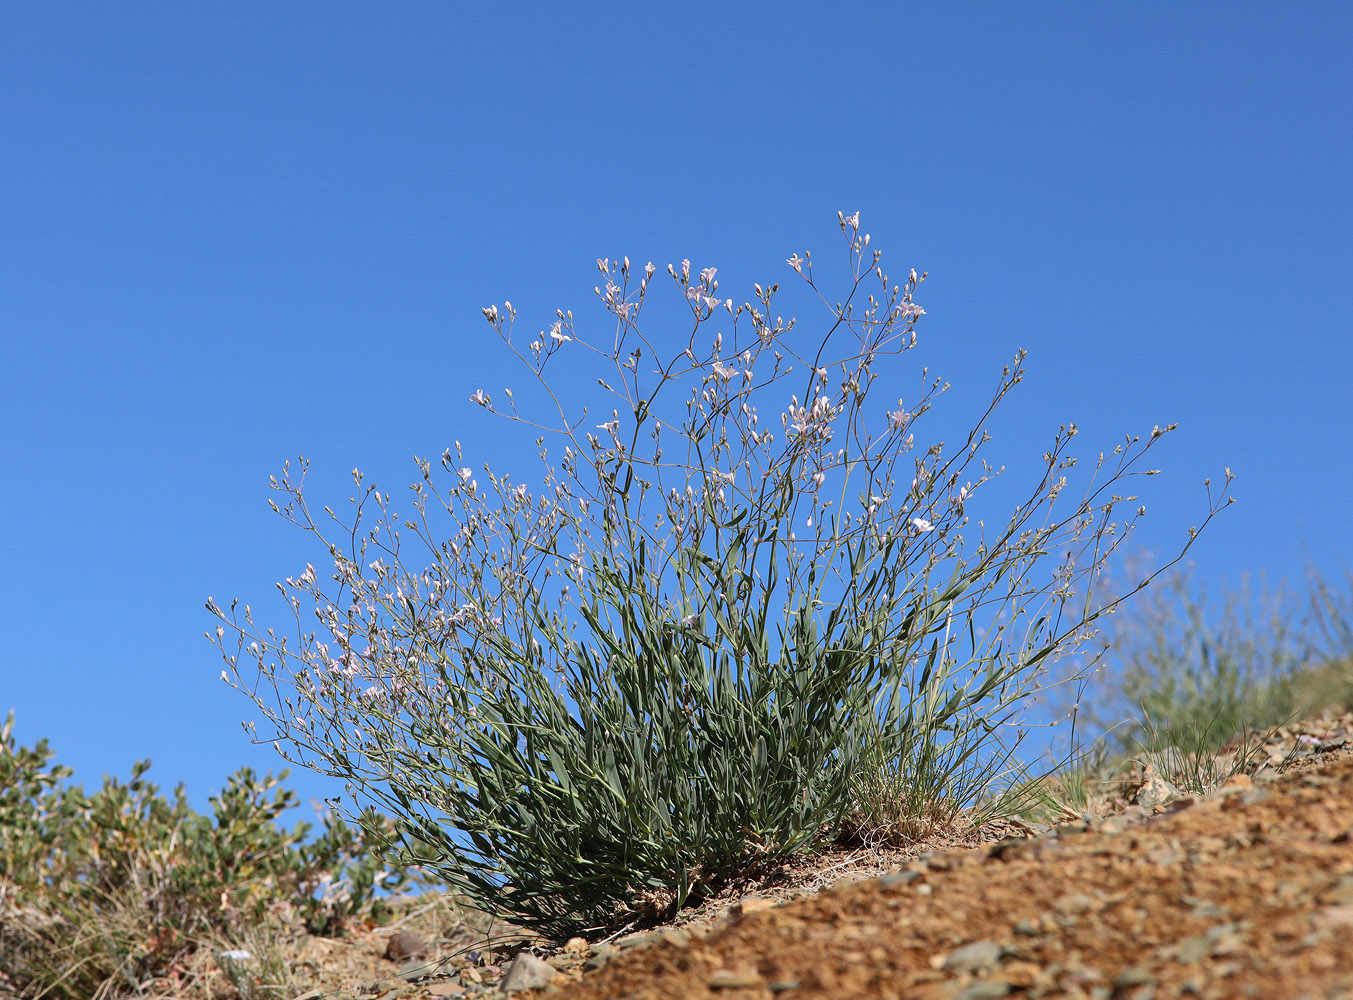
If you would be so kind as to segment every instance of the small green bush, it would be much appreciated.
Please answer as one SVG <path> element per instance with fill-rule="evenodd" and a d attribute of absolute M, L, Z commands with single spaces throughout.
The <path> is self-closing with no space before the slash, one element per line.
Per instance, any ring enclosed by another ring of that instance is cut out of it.
<path fill-rule="evenodd" d="M 1087 700 L 1075 708 L 1085 723 L 1105 732 L 1098 742 L 1111 769 L 1132 758 L 1154 763 L 1174 785 L 1202 793 L 1248 766 L 1247 759 L 1217 759 L 1220 750 L 1243 738 L 1250 739 L 1327 706 L 1353 703 L 1353 671 L 1350 667 L 1349 601 L 1312 569 L 1307 572 L 1308 593 L 1305 601 L 1283 581 L 1274 586 L 1247 578 L 1212 599 L 1190 567 L 1169 573 L 1164 583 L 1126 606 L 1105 625 L 1108 650 Z M 1148 560 L 1140 555 L 1129 560 L 1124 571 L 1129 579 L 1137 579 Z"/>
<path fill-rule="evenodd" d="M 1140 597 L 1109 619 L 1105 630 L 1109 643 L 1104 678 L 1085 714 L 1087 721 L 1106 727 L 1117 723 L 1112 736 L 1119 750 L 1127 754 L 1158 752 L 1170 747 L 1215 752 L 1245 729 L 1254 730 L 1282 723 L 1296 709 L 1298 677 L 1322 658 L 1313 621 L 1304 613 L 1300 599 L 1283 583 L 1273 587 L 1245 578 L 1237 588 L 1223 590 L 1219 600 L 1211 599 L 1190 568 L 1170 572 L 1163 585 Z M 1141 560 L 1134 560 L 1127 572 L 1134 577 Z"/>
<path fill-rule="evenodd" d="M 337 933 L 351 920 L 379 921 L 387 907 L 377 887 L 399 888 L 408 876 L 387 870 L 372 849 L 380 838 L 327 814 L 321 834 L 307 841 L 311 826 L 302 822 L 289 831 L 276 825 L 280 815 L 297 803 L 295 793 L 280 786 L 287 773 L 259 778 L 247 767 L 231 776 L 207 817 L 190 809 L 181 783 L 169 799 L 144 778 L 151 762 L 136 762 L 128 784 L 109 777 L 94 794 L 64 782 L 73 772 L 52 764 L 53 752 L 44 739 L 31 748 L 16 745 L 12 712 L 0 732 L 0 979 L 21 993 L 73 998 L 136 993 L 208 941 L 236 936 L 264 921 L 301 925 L 313 933 Z M 384 822 L 372 813 L 363 819 L 373 832 Z"/>

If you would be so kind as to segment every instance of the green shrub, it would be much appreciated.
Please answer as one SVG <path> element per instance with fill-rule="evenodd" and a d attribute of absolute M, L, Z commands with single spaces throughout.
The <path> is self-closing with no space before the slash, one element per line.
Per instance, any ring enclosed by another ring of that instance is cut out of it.
<path fill-rule="evenodd" d="M 1169 573 L 1165 583 L 1127 605 L 1104 626 L 1109 649 L 1088 701 L 1076 707 L 1085 722 L 1107 731 L 1102 742 L 1115 767 L 1129 757 L 1151 761 L 1172 782 L 1188 791 L 1203 792 L 1248 766 L 1246 760 L 1216 760 L 1219 751 L 1238 740 L 1251 738 L 1327 705 L 1344 705 L 1353 701 L 1353 676 L 1348 660 L 1346 600 L 1311 569 L 1306 602 L 1283 581 L 1274 586 L 1247 577 L 1212 600 L 1189 568 Z M 1137 579 L 1146 560 L 1141 555 L 1127 562 L 1127 578 Z"/>
<path fill-rule="evenodd" d="M 377 839 L 328 814 L 321 835 L 307 842 L 311 824 L 299 823 L 290 832 L 276 825 L 280 815 L 296 803 L 295 792 L 278 787 L 287 775 L 257 777 L 248 767 L 231 776 L 207 817 L 191 810 L 181 783 L 169 799 L 144 778 L 151 762 L 138 761 L 127 784 L 108 777 L 94 794 L 64 782 L 73 772 L 51 764 L 54 754 L 44 739 L 30 749 L 15 744 L 12 712 L 0 732 L 0 981 L 7 977 L 13 989 L 67 998 L 134 993 L 184 960 L 207 941 L 239 934 L 261 922 L 298 923 L 313 933 L 337 933 L 349 920 L 380 920 L 387 904 L 375 893 L 379 884 L 397 889 L 407 877 L 387 870 L 372 849 Z M 369 814 L 366 823 L 374 831 L 383 821 Z"/>
<path fill-rule="evenodd" d="M 905 405 L 876 406 L 885 423 L 876 436 L 864 429 L 865 401 L 893 358 L 915 347 L 919 275 L 891 285 L 855 216 L 838 218 L 849 248 L 850 285 L 834 307 L 818 290 L 810 254 L 788 262 L 828 310 L 826 335 L 803 346 L 771 306 L 779 284 L 755 287 L 756 304 L 721 299 L 715 269 L 667 268 L 688 313 L 685 342 L 660 350 L 637 327 L 656 268 L 598 260 L 606 285 L 596 290 L 615 332 L 614 347 L 592 348 L 567 311 L 527 346 L 513 339 L 514 307 L 484 309 L 488 322 L 538 383 L 561 420 L 563 459 L 552 465 L 542 436 L 535 441 L 546 473 L 540 493 L 489 470 L 484 491 L 457 446 L 442 455 L 450 486 L 440 492 L 424 459 L 407 518 L 354 469 L 354 515 L 331 540 L 314 520 L 290 465 L 274 488 L 288 495 L 275 510 L 317 537 L 332 562 L 335 593 L 327 594 L 314 567 L 280 585 L 298 627 L 295 641 L 255 626 L 251 609 L 209 604 L 229 683 L 254 697 L 286 758 L 344 778 L 398 817 L 401 858 L 425 866 L 487 911 L 556 936 L 654 918 L 835 831 L 855 804 L 856 766 L 880 758 L 905 768 L 950 753 L 968 760 L 1036 689 L 1049 664 L 1095 635 L 1086 599 L 1097 571 L 1143 510 L 1115 522 L 1123 482 L 1164 429 L 1103 454 L 1081 499 L 1060 500 L 1075 460 L 1065 454 L 1076 427 L 1059 430 L 1025 499 L 999 527 L 966 546 L 961 528 L 996 471 L 981 457 L 989 416 L 1022 377 L 1023 351 L 1003 373 L 991 404 L 957 448 L 917 447 L 913 428 L 947 386 L 923 371 L 919 393 Z M 569 421 L 544 372 L 561 351 L 588 351 L 606 361 L 594 381 L 618 403 L 604 422 Z M 987 765 L 934 770 L 922 809 L 973 798 L 993 772 Z M 509 388 L 500 409 L 482 388 L 472 402 L 530 425 Z M 774 389 L 780 427 L 761 425 L 757 409 Z M 428 519 L 440 508 L 452 518 L 450 537 L 438 537 Z M 912 819 L 880 814 L 878 801 L 859 826 Z M 318 630 L 307 631 L 301 608 L 313 601 Z M 400 555 L 407 538 L 418 547 L 411 566 Z"/>
<path fill-rule="evenodd" d="M 1085 712 L 1088 720 L 1104 725 L 1119 722 L 1113 736 L 1120 750 L 1128 754 L 1159 751 L 1171 747 L 1209 752 L 1219 749 L 1244 729 L 1266 728 L 1284 721 L 1295 707 L 1294 679 L 1317 658 L 1316 636 L 1295 595 L 1283 584 L 1274 587 L 1244 579 L 1238 588 L 1223 591 L 1219 600 L 1211 600 L 1191 568 L 1170 573 L 1164 585 L 1151 590 L 1110 619 L 1105 631 L 1110 643 L 1105 674 L 1096 702 Z"/>

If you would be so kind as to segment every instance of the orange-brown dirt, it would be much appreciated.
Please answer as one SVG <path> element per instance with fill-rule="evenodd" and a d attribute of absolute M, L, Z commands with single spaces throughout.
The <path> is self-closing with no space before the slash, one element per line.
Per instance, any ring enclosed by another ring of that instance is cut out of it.
<path fill-rule="evenodd" d="M 1171 800 L 1059 826 L 1037 837 L 1011 837 L 955 850 L 893 853 L 841 852 L 738 900 L 719 900 L 673 924 L 606 944 L 532 949 L 556 969 L 550 984 L 528 996 L 557 1000 L 895 998 L 966 1000 L 1000 997 L 1166 997 L 1353 998 L 1353 720 L 1348 716 L 1288 730 L 1288 738 L 1305 746 L 1305 758 L 1281 771 L 1269 766 L 1251 779 L 1240 776 L 1206 797 L 1176 796 Z M 497 962 L 412 982 L 393 980 L 332 996 L 469 997 L 491 991 L 511 962 L 500 954 Z M 787 894 L 839 878 L 822 891 L 786 899 Z"/>

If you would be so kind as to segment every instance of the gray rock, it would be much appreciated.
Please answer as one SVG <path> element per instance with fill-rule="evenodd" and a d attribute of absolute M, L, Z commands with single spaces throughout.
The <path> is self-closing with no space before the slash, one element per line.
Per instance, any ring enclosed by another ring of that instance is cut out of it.
<path fill-rule="evenodd" d="M 406 930 L 401 930 L 391 935 L 388 940 L 384 955 L 387 960 L 402 962 L 412 958 L 425 956 L 427 952 L 427 944 L 416 934 Z"/>
<path fill-rule="evenodd" d="M 499 989 L 503 992 L 536 989 L 547 985 L 556 973 L 556 969 L 543 960 L 527 952 L 521 952 L 516 956 L 499 983 Z"/>
<path fill-rule="evenodd" d="M 978 941 L 959 948 L 947 955 L 943 962 L 943 968 L 950 971 L 973 972 L 996 965 L 1002 957 L 1004 951 L 1001 945 L 992 941 Z"/>

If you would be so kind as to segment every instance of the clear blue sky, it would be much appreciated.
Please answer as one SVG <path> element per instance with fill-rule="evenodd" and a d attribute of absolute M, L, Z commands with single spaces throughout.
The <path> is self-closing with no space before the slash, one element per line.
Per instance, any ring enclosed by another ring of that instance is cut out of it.
<path fill-rule="evenodd" d="M 321 561 L 312 541 L 268 511 L 268 479 L 288 457 L 308 456 L 315 501 L 342 504 L 352 466 L 396 496 L 416 477 L 413 455 L 434 456 L 459 438 L 476 466 L 531 466 L 530 440 L 467 402 L 474 389 L 511 384 L 480 307 L 511 298 L 529 330 L 546 326 L 558 305 L 593 318 L 596 257 L 718 265 L 724 292 L 749 299 L 752 281 L 787 280 L 790 252 L 837 250 L 836 211 L 859 212 L 895 274 L 928 269 L 918 360 L 954 383 L 944 411 L 959 421 L 984 399 L 1016 346 L 1029 348 L 1029 377 L 994 426 L 1001 460 L 1029 476 L 1059 423 L 1079 421 L 1082 456 L 1171 421 L 1182 428 L 1158 450 L 1145 545 L 1176 545 L 1205 508 L 1201 480 L 1233 467 L 1238 501 L 1194 548 L 1200 576 L 1215 583 L 1249 570 L 1298 575 L 1305 545 L 1329 574 L 1350 560 L 1353 271 L 1351 8 L 1345 4 L 881 5 L 514 5 L 487 16 L 455 4 L 42 4 L 0 9 L 0 459 L 6 571 L 0 575 L 0 712 L 16 708 L 21 742 L 47 737 L 88 786 L 148 755 L 162 785 L 184 780 L 199 807 L 237 766 L 278 767 L 270 748 L 251 748 L 238 725 L 254 708 L 221 684 L 204 599 L 250 601 L 268 624 L 287 624 L 274 582 Z M 337 791 L 336 784 L 298 775 L 305 798 Z"/>

